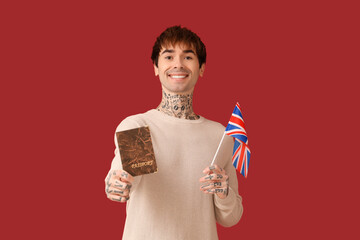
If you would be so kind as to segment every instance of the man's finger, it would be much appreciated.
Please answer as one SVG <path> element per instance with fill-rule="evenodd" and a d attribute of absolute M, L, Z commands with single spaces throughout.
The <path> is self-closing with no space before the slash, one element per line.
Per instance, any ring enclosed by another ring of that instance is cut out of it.
<path fill-rule="evenodd" d="M 121 190 L 130 190 L 132 186 L 132 184 L 125 182 L 123 182 L 119 180 L 115 180 L 112 186 Z"/>
<path fill-rule="evenodd" d="M 108 193 L 108 198 L 113 201 L 120 202 L 125 202 L 130 198 L 126 197 L 120 196 L 109 194 Z"/>
<path fill-rule="evenodd" d="M 217 174 L 214 173 L 214 174 L 207 175 L 202 177 L 201 179 L 200 177 L 200 182 L 203 182 L 217 180 L 225 180 L 229 177 L 227 175 Z"/>
<path fill-rule="evenodd" d="M 204 169 L 203 172 L 205 174 L 215 173 L 219 174 L 223 174 L 225 173 L 224 169 L 220 167 L 216 164 L 212 165 Z"/>
<path fill-rule="evenodd" d="M 121 196 L 128 197 L 129 195 L 129 191 L 127 190 L 123 190 L 113 187 L 109 187 L 107 191 L 108 194 L 116 195 Z"/>
<path fill-rule="evenodd" d="M 112 179 L 110 179 L 107 183 L 107 188 L 109 187 L 113 187 L 120 190 L 125 190 L 130 191 L 130 190 L 132 186 L 132 184 L 127 182 L 123 182 L 122 180 Z"/>
<path fill-rule="evenodd" d="M 220 193 L 226 195 L 227 195 L 227 188 L 214 188 L 210 189 L 207 189 L 203 191 L 206 193 L 211 193 L 209 194 Z"/>
<path fill-rule="evenodd" d="M 122 180 L 130 183 L 133 182 L 134 179 L 133 176 L 126 172 L 127 171 L 122 170 L 122 173 L 120 175 L 120 180 Z"/>
<path fill-rule="evenodd" d="M 111 174 L 111 178 L 115 178 L 116 179 L 125 181 L 130 183 L 133 182 L 134 179 L 133 176 L 126 172 L 125 170 L 120 169 L 118 170 L 114 170 L 109 174 Z"/>
<path fill-rule="evenodd" d="M 207 182 L 204 184 L 200 186 L 201 190 L 205 190 L 213 188 L 221 188 L 226 186 L 226 182 L 223 182 L 217 181 L 215 182 Z"/>

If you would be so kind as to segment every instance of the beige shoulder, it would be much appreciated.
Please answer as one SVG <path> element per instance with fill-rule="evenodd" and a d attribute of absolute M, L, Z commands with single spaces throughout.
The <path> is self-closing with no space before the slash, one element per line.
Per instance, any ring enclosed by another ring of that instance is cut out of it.
<path fill-rule="evenodd" d="M 144 126 L 146 125 L 146 122 L 144 118 L 143 114 L 136 114 L 138 115 L 133 115 L 126 118 L 122 121 L 120 123 L 117 127 L 115 132 L 123 131 L 132 129 Z"/>

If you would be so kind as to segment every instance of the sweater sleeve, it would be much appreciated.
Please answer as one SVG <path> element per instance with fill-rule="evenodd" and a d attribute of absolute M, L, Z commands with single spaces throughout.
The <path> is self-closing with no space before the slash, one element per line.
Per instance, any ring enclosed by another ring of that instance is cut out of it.
<path fill-rule="evenodd" d="M 238 183 L 235 169 L 232 164 L 231 157 L 232 159 L 232 155 L 233 139 L 228 137 L 225 145 L 224 143 L 224 159 L 220 159 L 225 163 L 223 165 L 227 175 L 229 176 L 229 191 L 228 196 L 224 199 L 219 198 L 215 193 L 215 197 L 214 195 L 215 213 L 216 219 L 219 224 L 225 227 L 230 227 L 238 223 L 243 213 L 242 199 L 238 192 Z"/>

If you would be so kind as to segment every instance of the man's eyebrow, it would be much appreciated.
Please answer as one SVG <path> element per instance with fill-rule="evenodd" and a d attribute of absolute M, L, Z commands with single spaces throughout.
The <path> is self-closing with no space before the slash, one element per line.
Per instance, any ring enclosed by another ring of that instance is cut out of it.
<path fill-rule="evenodd" d="M 192 54 L 196 55 L 194 51 L 190 49 L 189 50 L 185 50 L 182 52 L 187 53 L 194 53 Z"/>
<path fill-rule="evenodd" d="M 168 49 L 164 50 L 161 54 L 161 55 L 165 53 L 172 53 L 175 51 L 172 49 Z"/>
<path fill-rule="evenodd" d="M 174 53 L 174 50 L 172 49 L 165 49 L 160 55 L 164 54 L 165 53 Z M 183 53 L 194 53 L 192 54 L 196 55 L 194 51 L 190 49 L 188 50 L 183 50 Z"/>

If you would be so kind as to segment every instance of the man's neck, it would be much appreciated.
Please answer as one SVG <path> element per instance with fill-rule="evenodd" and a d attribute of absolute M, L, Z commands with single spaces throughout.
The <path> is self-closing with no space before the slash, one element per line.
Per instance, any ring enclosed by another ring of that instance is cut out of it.
<path fill-rule="evenodd" d="M 171 116 L 178 118 L 193 120 L 199 119 L 201 117 L 194 113 L 192 104 L 193 96 L 193 92 L 192 92 L 188 94 L 179 94 L 167 93 L 167 92 L 163 90 L 163 93 L 162 100 L 160 104 L 157 108 L 157 110 Z"/>

